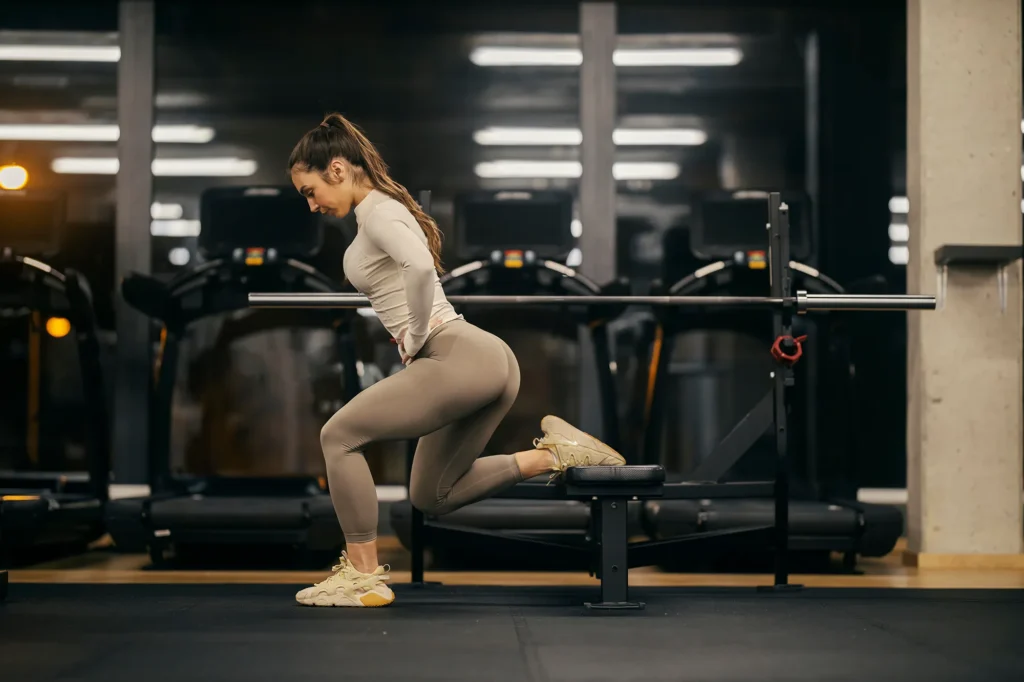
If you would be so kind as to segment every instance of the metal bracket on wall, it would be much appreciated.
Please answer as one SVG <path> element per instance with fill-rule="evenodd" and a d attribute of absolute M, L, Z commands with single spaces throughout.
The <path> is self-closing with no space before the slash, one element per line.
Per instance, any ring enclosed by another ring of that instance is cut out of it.
<path fill-rule="evenodd" d="M 949 267 L 993 268 L 997 270 L 998 293 L 1001 313 L 1005 314 L 1007 306 L 1008 288 L 1008 269 L 1010 265 L 1021 259 L 1024 254 L 1024 245 L 977 245 L 945 244 L 935 250 L 935 259 L 937 282 L 937 308 L 941 310 L 945 304 Z"/>

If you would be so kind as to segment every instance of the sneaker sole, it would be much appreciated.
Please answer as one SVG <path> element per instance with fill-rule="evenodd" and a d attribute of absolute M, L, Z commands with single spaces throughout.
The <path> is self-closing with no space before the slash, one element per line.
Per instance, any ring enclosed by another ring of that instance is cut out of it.
<path fill-rule="evenodd" d="M 304 606 L 319 607 L 377 608 L 382 608 L 391 605 L 394 601 L 394 596 L 390 600 L 378 593 L 368 593 L 357 599 L 347 597 L 343 595 L 321 595 L 308 599 L 296 599 L 297 603 Z"/>

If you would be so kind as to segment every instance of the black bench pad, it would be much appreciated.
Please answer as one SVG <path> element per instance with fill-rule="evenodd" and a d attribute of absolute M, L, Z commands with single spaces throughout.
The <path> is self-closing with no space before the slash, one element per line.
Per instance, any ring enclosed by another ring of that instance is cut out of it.
<path fill-rule="evenodd" d="M 665 482 L 665 472 L 662 466 L 655 465 L 609 466 L 575 467 L 568 468 L 565 473 L 565 484 L 576 486 L 600 486 L 604 487 L 619 485 L 625 486 L 648 485 L 659 485 Z"/>

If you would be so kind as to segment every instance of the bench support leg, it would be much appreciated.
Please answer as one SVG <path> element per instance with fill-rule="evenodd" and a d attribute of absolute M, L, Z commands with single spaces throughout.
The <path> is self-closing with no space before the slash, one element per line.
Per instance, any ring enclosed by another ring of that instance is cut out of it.
<path fill-rule="evenodd" d="M 598 576 L 601 581 L 601 602 L 587 604 L 588 609 L 604 610 L 643 609 L 645 605 L 641 602 L 630 602 L 628 598 L 628 525 L 627 500 L 623 498 L 601 498 L 591 502 L 592 516 L 596 526 L 594 530 L 599 543 L 599 553 Z"/>

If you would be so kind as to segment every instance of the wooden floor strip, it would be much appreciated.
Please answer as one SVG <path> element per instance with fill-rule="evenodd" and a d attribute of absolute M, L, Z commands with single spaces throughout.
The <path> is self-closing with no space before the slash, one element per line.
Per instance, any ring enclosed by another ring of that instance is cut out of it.
<path fill-rule="evenodd" d="M 123 554 L 98 550 L 9 572 L 11 583 L 150 584 L 275 584 L 304 585 L 322 580 L 328 573 L 324 571 L 242 570 L 151 570 L 148 556 L 141 554 Z M 1002 589 L 1024 589 L 1024 569 L 1015 567 L 981 569 L 969 566 L 938 568 L 905 565 L 906 542 L 901 540 L 890 555 L 880 558 L 862 558 L 858 565 L 859 574 L 793 575 L 790 582 L 813 587 L 863 588 Z M 496 585 L 518 586 L 597 585 L 598 581 L 583 572 L 479 572 L 429 571 L 425 579 L 452 585 Z M 668 573 L 653 567 L 630 569 L 630 584 L 636 586 L 753 587 L 770 584 L 773 576 L 766 574 L 706 574 Z M 410 583 L 409 555 L 394 538 L 383 537 L 379 542 L 380 558 L 396 567 L 391 573 L 393 583 Z"/>

